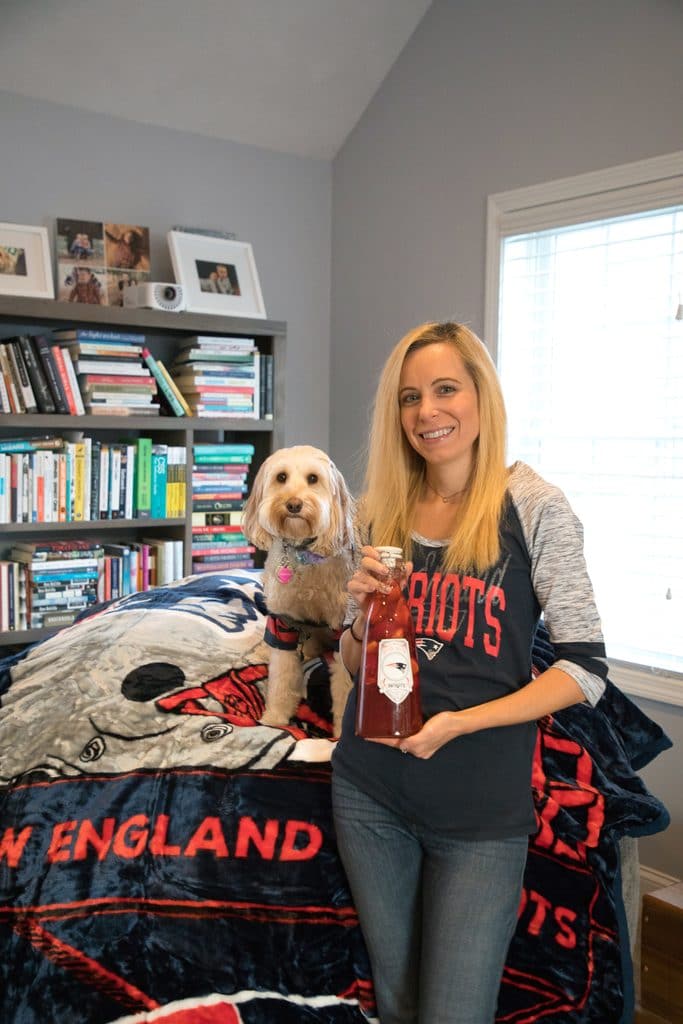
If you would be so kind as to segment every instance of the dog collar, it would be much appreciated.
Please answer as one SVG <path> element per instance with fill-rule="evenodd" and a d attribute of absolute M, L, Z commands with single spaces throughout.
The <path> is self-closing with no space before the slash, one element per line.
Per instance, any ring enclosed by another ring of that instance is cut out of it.
<path fill-rule="evenodd" d="M 299 545 L 283 544 L 284 553 L 276 573 L 276 577 L 280 583 L 286 584 L 290 582 L 294 576 L 293 565 L 308 565 L 319 564 L 327 560 L 328 557 L 308 550 L 317 538 L 311 537 Z"/>

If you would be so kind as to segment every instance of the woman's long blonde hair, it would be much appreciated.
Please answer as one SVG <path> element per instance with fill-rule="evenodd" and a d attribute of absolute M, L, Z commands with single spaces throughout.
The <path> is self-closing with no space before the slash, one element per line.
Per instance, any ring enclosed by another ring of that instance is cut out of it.
<path fill-rule="evenodd" d="M 453 571 L 485 571 L 500 558 L 500 522 L 508 477 L 505 461 L 506 437 L 506 412 L 497 372 L 487 349 L 477 336 L 465 326 L 451 322 L 430 322 L 417 327 L 404 336 L 388 357 L 381 375 L 375 400 L 369 442 L 365 489 L 361 505 L 366 523 L 370 525 L 373 545 L 389 544 L 402 546 L 407 559 L 411 557 L 411 533 L 416 504 L 424 487 L 426 464 L 410 445 L 400 424 L 399 381 L 405 359 L 410 351 L 435 343 L 449 343 L 455 347 L 474 382 L 477 391 L 480 432 L 473 450 L 473 463 L 466 495 L 457 524 L 444 558 L 444 568 Z"/>

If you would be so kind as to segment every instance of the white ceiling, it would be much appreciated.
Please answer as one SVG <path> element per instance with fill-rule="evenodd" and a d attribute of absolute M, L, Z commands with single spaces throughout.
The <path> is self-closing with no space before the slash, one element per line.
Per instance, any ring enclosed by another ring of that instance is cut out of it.
<path fill-rule="evenodd" d="M 331 159 L 349 134 L 429 6 L 432 0 L 0 0 L 0 89 L 93 111 L 314 158 Z"/>

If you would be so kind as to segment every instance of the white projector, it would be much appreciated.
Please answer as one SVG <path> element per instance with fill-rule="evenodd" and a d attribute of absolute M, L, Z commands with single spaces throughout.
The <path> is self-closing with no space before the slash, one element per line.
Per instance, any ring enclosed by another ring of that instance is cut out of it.
<path fill-rule="evenodd" d="M 185 308 L 185 295 L 181 285 L 173 283 L 149 282 L 142 282 L 123 288 L 123 303 L 124 307 L 157 309 L 169 312 L 180 311 Z"/>

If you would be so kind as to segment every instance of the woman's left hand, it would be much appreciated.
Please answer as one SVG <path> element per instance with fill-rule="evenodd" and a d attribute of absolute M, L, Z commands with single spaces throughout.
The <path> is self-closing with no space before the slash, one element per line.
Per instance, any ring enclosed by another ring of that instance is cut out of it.
<path fill-rule="evenodd" d="M 447 742 L 465 732 L 458 712 L 445 711 L 435 715 L 426 721 L 418 732 L 406 738 L 398 739 L 379 739 L 369 740 L 398 748 L 403 752 L 422 759 L 428 759 Z"/>

